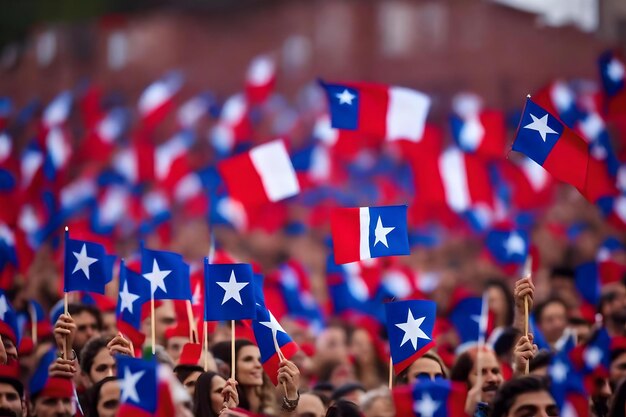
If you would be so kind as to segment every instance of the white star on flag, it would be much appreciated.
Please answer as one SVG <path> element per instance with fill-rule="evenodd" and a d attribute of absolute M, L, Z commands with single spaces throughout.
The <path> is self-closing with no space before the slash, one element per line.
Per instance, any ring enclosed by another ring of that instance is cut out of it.
<path fill-rule="evenodd" d="M 72 274 L 76 273 L 78 270 L 82 270 L 85 275 L 87 279 L 90 279 L 89 266 L 98 261 L 98 259 L 90 257 L 87 254 L 86 248 L 86 244 L 83 243 L 80 253 L 72 252 L 76 258 L 77 262 L 72 272 Z"/>
<path fill-rule="evenodd" d="M 199 305 L 201 301 L 201 287 L 199 283 L 194 287 L 194 291 L 192 295 L 192 305 Z"/>
<path fill-rule="evenodd" d="M 5 295 L 1 295 L 0 298 L 0 320 L 6 321 L 5 320 L 5 316 L 6 314 L 9 310 L 9 308 Z"/>
<path fill-rule="evenodd" d="M 133 304 L 136 300 L 140 298 L 138 295 L 129 292 L 128 287 L 128 283 L 126 280 L 122 290 L 119 294 L 121 303 L 120 312 L 121 314 L 124 310 L 128 310 L 133 315 Z"/>
<path fill-rule="evenodd" d="M 139 396 L 137 391 L 136 386 L 139 381 L 145 373 L 145 369 L 136 373 L 132 373 L 127 366 L 124 370 L 124 376 L 120 383 L 121 395 L 121 402 L 123 403 L 130 399 L 136 403 L 140 402 Z"/>
<path fill-rule="evenodd" d="M 343 89 L 345 90 L 341 93 L 335 95 L 339 100 L 339 104 L 345 104 L 352 105 L 352 101 L 356 98 L 356 96 L 349 92 L 348 89 Z"/>
<path fill-rule="evenodd" d="M 278 347 L 277 334 L 279 332 L 286 333 L 280 324 L 269 310 L 268 310 L 270 321 L 268 322 L 260 322 L 258 323 L 268 328 L 272 331 L 272 335 L 274 343 L 274 344 L 277 348 L 278 351 Z"/>
<path fill-rule="evenodd" d="M 566 365 L 559 361 L 558 361 L 554 363 L 554 365 L 550 368 L 550 372 L 554 380 L 555 381 L 561 383 L 566 380 L 568 372 L 568 369 Z"/>
<path fill-rule="evenodd" d="M 388 249 L 387 235 L 396 228 L 394 227 L 384 227 L 381 220 L 381 218 L 379 215 L 377 222 L 377 224 L 375 230 L 375 241 L 374 246 L 378 243 L 380 242 L 386 246 Z"/>
<path fill-rule="evenodd" d="M 525 248 L 525 243 L 523 239 L 516 231 L 510 234 L 505 243 L 505 248 L 509 256 L 513 254 L 519 254 L 523 255 Z"/>
<path fill-rule="evenodd" d="M 143 277 L 150 282 L 151 289 L 151 293 L 154 294 L 157 288 L 160 288 L 163 292 L 167 293 L 167 288 L 163 280 L 173 271 L 169 270 L 161 270 L 156 259 L 153 259 L 153 264 L 152 271 L 148 273 L 143 274 Z"/>
<path fill-rule="evenodd" d="M 546 134 L 556 134 L 558 133 L 548 126 L 548 119 L 549 117 L 547 113 L 541 118 L 538 118 L 532 114 L 529 114 L 534 121 L 523 127 L 526 129 L 534 130 L 538 132 L 545 143 L 548 135 Z"/>
<path fill-rule="evenodd" d="M 584 351 L 584 360 L 587 365 L 591 368 L 597 367 L 600 363 L 602 359 L 603 355 L 601 349 L 593 345 L 592 347 Z"/>
<path fill-rule="evenodd" d="M 401 329 L 404 333 L 403 339 L 401 342 L 400 346 L 403 346 L 407 341 L 411 341 L 413 349 L 417 350 L 417 342 L 419 338 L 430 340 L 430 338 L 427 334 L 422 331 L 420 327 L 424 321 L 425 317 L 415 319 L 412 314 L 411 310 L 409 308 L 408 312 L 407 321 L 404 323 L 398 323 L 394 325 Z"/>
<path fill-rule="evenodd" d="M 241 305 L 243 305 L 241 298 L 240 291 L 250 283 L 244 282 L 237 282 L 235 276 L 234 269 L 231 274 L 228 282 L 216 282 L 225 292 L 223 300 L 221 304 L 224 305 L 228 300 L 233 299 Z"/>
<path fill-rule="evenodd" d="M 430 395 L 427 392 L 422 395 L 421 399 L 416 402 L 414 409 L 419 416 L 424 417 L 433 417 L 440 406 L 440 402 L 434 401 Z"/>
<path fill-rule="evenodd" d="M 624 77 L 625 69 L 622 63 L 618 59 L 613 58 L 609 63 L 607 67 L 607 74 L 613 82 L 617 82 L 621 81 Z"/>

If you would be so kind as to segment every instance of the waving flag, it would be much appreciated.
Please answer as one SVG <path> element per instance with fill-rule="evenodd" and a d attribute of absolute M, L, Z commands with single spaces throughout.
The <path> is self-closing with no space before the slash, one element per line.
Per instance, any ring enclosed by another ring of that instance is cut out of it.
<path fill-rule="evenodd" d="M 171 252 L 153 250 L 142 248 L 142 275 L 150 284 L 150 290 L 155 299 L 191 300 L 190 271 L 189 265 L 183 262 L 182 255 Z"/>
<path fill-rule="evenodd" d="M 526 231 L 516 229 L 512 230 L 500 229 L 493 229 L 487 233 L 485 240 L 486 247 L 491 257 L 496 264 L 508 271 L 514 272 L 515 268 L 519 268 L 525 261 L 528 255 L 529 249 L 529 237 Z"/>
<path fill-rule="evenodd" d="M 156 361 L 139 359 L 134 358 L 123 355 L 116 356 L 117 370 L 121 392 L 120 399 L 120 404 L 128 404 L 150 413 L 154 413 L 157 408 L 158 397 L 157 392 L 157 366 Z"/>
<path fill-rule="evenodd" d="M 252 268 L 249 264 L 208 264 L 208 259 L 205 263 L 205 320 L 210 321 L 254 319 L 256 315 Z"/>
<path fill-rule="evenodd" d="M 14 189 L 17 183 L 18 164 L 14 154 L 14 147 L 13 138 L 6 132 L 0 131 L 0 191 L 4 192 L 9 191 Z"/>
<path fill-rule="evenodd" d="M 400 255 L 408 255 L 410 251 L 408 240 L 407 217 L 407 206 L 383 206 L 379 207 L 339 208 L 334 210 L 331 215 L 331 224 L 335 261 L 340 264 L 378 257 Z"/>
<path fill-rule="evenodd" d="M 551 379 L 551 393 L 561 412 L 561 416 L 582 417 L 590 417 L 589 410 L 588 396 L 584 386 L 582 376 L 572 367 L 568 356 L 569 350 L 563 350 L 554 355 L 548 368 L 548 374 Z"/>
<path fill-rule="evenodd" d="M 408 88 L 362 83 L 333 84 L 320 82 L 327 96 L 332 127 L 337 129 L 352 130 L 357 130 L 365 134 L 369 134 L 392 141 L 397 140 L 406 140 L 416 142 L 421 141 L 424 131 L 425 124 L 430 105 L 430 98 L 422 93 Z"/>
<path fill-rule="evenodd" d="M 276 78 L 276 66 L 274 61 L 270 56 L 262 55 L 254 58 L 250 64 L 247 72 L 245 88 L 247 100 L 252 104 L 256 104 L 263 103 L 271 94 L 275 84 Z"/>
<path fill-rule="evenodd" d="M 72 154 L 72 148 L 69 134 L 64 128 L 56 127 L 49 130 L 45 138 L 45 146 L 46 154 L 43 167 L 44 173 L 49 180 L 56 180 L 60 173 L 67 168 Z"/>
<path fill-rule="evenodd" d="M 184 83 L 181 75 L 177 73 L 170 73 L 148 86 L 141 95 L 138 102 L 138 109 L 142 119 L 142 124 L 145 128 L 150 130 L 155 128 L 159 123 L 163 121 L 174 108 L 174 98 Z"/>
<path fill-rule="evenodd" d="M 21 339 L 21 332 L 18 326 L 17 315 L 8 299 L 4 290 L 0 290 L 0 334 L 9 338 L 18 347 Z"/>
<path fill-rule="evenodd" d="M 116 316 L 119 322 L 127 323 L 132 328 L 139 331 L 141 324 L 141 315 L 142 305 L 146 302 L 150 300 L 150 283 L 139 274 L 126 267 L 123 259 L 120 265 L 119 282 L 119 292 L 116 312 Z"/>
<path fill-rule="evenodd" d="M 482 333 L 487 337 L 490 329 L 491 319 L 489 312 L 483 312 L 483 298 L 479 297 L 463 297 L 454 306 L 448 316 L 450 321 L 456 330 L 460 340 L 460 344 L 457 349 L 461 350 L 466 346 L 478 341 Z M 485 324 L 481 319 L 487 320 Z"/>
<path fill-rule="evenodd" d="M 69 234 L 66 230 L 65 247 L 65 269 L 64 292 L 75 291 L 86 291 L 104 294 L 106 283 L 111 280 L 113 264 L 108 256 L 103 246 L 99 244 L 86 241 L 70 239 Z"/>
<path fill-rule="evenodd" d="M 622 58 L 612 51 L 607 51 L 600 55 L 598 62 L 603 89 L 607 99 L 609 116 L 626 113 L 626 66 Z"/>
<path fill-rule="evenodd" d="M 393 398 L 396 410 L 396 415 L 401 416 L 432 417 L 466 416 L 464 409 L 467 393 L 467 388 L 464 383 L 454 382 L 446 380 L 429 381 L 420 381 L 412 386 L 402 386 L 393 389 Z"/>
<path fill-rule="evenodd" d="M 580 373 L 583 377 L 584 385 L 588 392 L 594 392 L 595 386 L 594 384 L 596 377 L 606 377 L 609 371 L 611 359 L 610 353 L 611 341 L 612 340 L 606 328 L 602 327 L 595 332 L 587 343 L 583 345 L 579 345 L 572 349 L 569 355 L 576 371 Z"/>
<path fill-rule="evenodd" d="M 300 188 L 295 172 L 283 141 L 276 140 L 256 147 L 246 153 L 228 159 L 218 164 L 218 169 L 224 180 L 231 196 L 243 204 L 258 205 L 270 202 L 276 202 L 299 194 Z"/>
<path fill-rule="evenodd" d="M 575 187 L 588 198 L 592 197 L 598 184 L 592 181 L 597 181 L 589 176 L 589 153 L 587 143 L 554 116 L 528 98 L 524 110 L 512 149 L 524 154 L 542 166 L 558 180 L 569 183 Z"/>
<path fill-rule="evenodd" d="M 396 374 L 405 369 L 434 346 L 432 335 L 436 317 L 436 303 L 428 300 L 407 300 L 402 301 L 386 303 L 385 306 L 391 356 Z"/>
<path fill-rule="evenodd" d="M 504 115 L 500 112 L 493 110 L 481 110 L 475 114 L 461 115 L 454 114 L 450 116 L 450 125 L 454 139 L 458 147 L 465 152 L 471 153 L 491 159 L 500 159 L 504 157 L 505 142 L 506 134 L 506 127 Z"/>

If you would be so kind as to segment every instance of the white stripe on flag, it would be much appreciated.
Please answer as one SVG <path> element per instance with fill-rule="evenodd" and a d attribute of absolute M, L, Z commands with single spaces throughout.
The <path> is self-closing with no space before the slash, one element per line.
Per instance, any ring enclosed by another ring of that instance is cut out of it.
<path fill-rule="evenodd" d="M 271 202 L 275 202 L 298 194 L 299 190 L 299 186 L 295 172 L 284 144 L 281 140 L 276 140 L 253 148 L 249 153 L 253 165 L 260 176 L 266 194 Z"/>
<path fill-rule="evenodd" d="M 446 200 L 450 208 L 457 212 L 462 212 L 470 208 L 470 198 L 467 177 L 467 173 L 463 154 L 459 150 L 451 148 L 443 152 L 439 161 L 439 170 L 443 183 Z"/>
<path fill-rule="evenodd" d="M 421 140 L 424 132 L 425 123 L 430 106 L 430 98 L 426 95 L 415 90 L 401 87 L 389 87 L 389 100 L 386 119 L 387 139 L 392 141 L 402 139 L 417 142 Z"/>
<path fill-rule="evenodd" d="M 371 258 L 369 242 L 369 232 L 370 218 L 369 207 L 360 207 L 359 210 L 360 232 L 360 260 Z"/>

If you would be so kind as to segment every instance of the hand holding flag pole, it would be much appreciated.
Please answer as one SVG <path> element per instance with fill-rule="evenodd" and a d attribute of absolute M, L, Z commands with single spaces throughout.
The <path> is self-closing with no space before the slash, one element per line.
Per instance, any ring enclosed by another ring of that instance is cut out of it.
<path fill-rule="evenodd" d="M 529 334 L 529 304 L 528 295 L 524 295 L 524 333 L 527 338 Z M 524 266 L 523 277 L 531 279 L 532 277 L 532 256 L 529 255 L 526 260 L 526 262 Z M 524 373 L 527 375 L 529 374 L 529 365 L 530 361 L 527 361 Z"/>

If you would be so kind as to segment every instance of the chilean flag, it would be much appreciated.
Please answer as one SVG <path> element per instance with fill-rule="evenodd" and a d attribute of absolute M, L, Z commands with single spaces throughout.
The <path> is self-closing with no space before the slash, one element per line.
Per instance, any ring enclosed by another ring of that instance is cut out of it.
<path fill-rule="evenodd" d="M 514 207 L 520 210 L 531 210 L 548 205 L 553 200 L 554 182 L 548 172 L 541 166 L 534 161 L 524 155 L 520 155 L 520 160 L 515 160 L 511 159 L 501 162 L 497 167 L 499 173 L 504 180 L 510 196 L 510 200 Z"/>
<path fill-rule="evenodd" d="M 331 225 L 335 260 L 338 264 L 342 264 L 361 260 L 386 256 L 403 255 L 409 255 L 410 251 L 408 240 L 407 215 L 407 206 L 383 206 L 375 207 L 339 208 L 334 210 L 331 214 Z"/>
<path fill-rule="evenodd" d="M 245 90 L 247 99 L 250 104 L 259 104 L 264 102 L 271 94 L 275 84 L 276 78 L 276 66 L 274 61 L 270 56 L 262 55 L 254 58 L 250 64 L 246 77 Z"/>
<path fill-rule="evenodd" d="M 462 417 L 467 416 L 464 410 L 467 394 L 467 388 L 465 383 L 458 382 L 454 382 L 447 380 L 438 380 L 432 381 L 428 380 L 426 381 L 420 381 L 412 386 L 401 386 L 393 389 L 392 393 L 397 416 L 436 417 Z"/>
<path fill-rule="evenodd" d="M 276 202 L 297 195 L 300 189 L 296 174 L 283 140 L 275 140 L 255 147 L 248 152 L 232 157 L 220 163 L 218 169 L 225 182 L 231 196 L 245 205 L 259 205 L 270 202 Z"/>
<path fill-rule="evenodd" d="M 212 129 L 211 136 L 211 143 L 220 154 L 225 155 L 229 155 L 237 144 L 250 139 L 252 135 L 252 125 L 249 118 L 249 104 L 246 98 L 243 94 L 237 94 L 228 98 L 224 103 L 222 107 L 217 125 Z"/>
<path fill-rule="evenodd" d="M 426 120 L 431 103 L 430 98 L 421 92 L 402 87 L 380 85 L 365 83 L 332 84 L 320 82 L 327 96 L 332 127 L 337 129 L 356 130 L 392 141 L 403 140 L 418 142 L 422 139 Z"/>
<path fill-rule="evenodd" d="M 607 108 L 609 116 L 626 113 L 626 66 L 622 58 L 612 51 L 607 51 L 600 55 L 598 62 L 603 89 L 607 99 Z"/>
<path fill-rule="evenodd" d="M 0 191 L 10 191 L 14 189 L 17 183 L 18 163 L 14 156 L 14 151 L 13 138 L 6 132 L 0 132 Z"/>
<path fill-rule="evenodd" d="M 504 157 L 505 151 L 506 125 L 504 116 L 501 112 L 493 110 L 483 110 L 475 114 L 471 114 L 462 116 L 456 114 L 450 115 L 450 125 L 454 139 L 458 147 L 465 152 L 472 153 L 490 159 L 500 159 Z"/>
<path fill-rule="evenodd" d="M 174 110 L 174 98 L 182 86 L 183 82 L 181 74 L 175 73 L 171 73 L 148 86 L 141 95 L 138 102 L 138 108 L 142 121 L 142 125 L 148 129 L 153 129 L 162 121 L 166 118 L 170 111 Z"/>
<path fill-rule="evenodd" d="M 396 374 L 405 369 L 434 346 L 432 335 L 436 317 L 436 303 L 429 300 L 404 300 L 406 301 L 390 302 L 385 304 L 386 315 L 391 357 Z"/>
<path fill-rule="evenodd" d="M 526 155 L 542 166 L 557 179 L 575 186 L 588 200 L 595 202 L 599 195 L 605 194 L 603 177 L 598 175 L 597 165 L 591 162 L 587 143 L 554 116 L 528 98 L 520 122 L 512 149 Z"/>
<path fill-rule="evenodd" d="M 514 229 L 512 230 L 495 228 L 487 233 L 485 240 L 486 248 L 491 258 L 495 263 L 503 268 L 508 272 L 513 273 L 524 263 L 528 255 L 529 249 L 529 237 L 527 231 Z"/>
<path fill-rule="evenodd" d="M 590 415 L 588 398 L 581 375 L 572 368 L 569 360 L 567 351 L 555 353 L 548 368 L 548 373 L 551 379 L 551 393 L 561 412 L 561 415 L 565 417 L 587 417 Z"/>
<path fill-rule="evenodd" d="M 61 171 L 62 172 L 67 167 L 72 155 L 72 148 L 68 132 L 60 127 L 56 127 L 49 130 L 45 139 L 46 151 L 46 155 L 43 168 L 46 176 L 49 180 L 55 180 Z"/>

